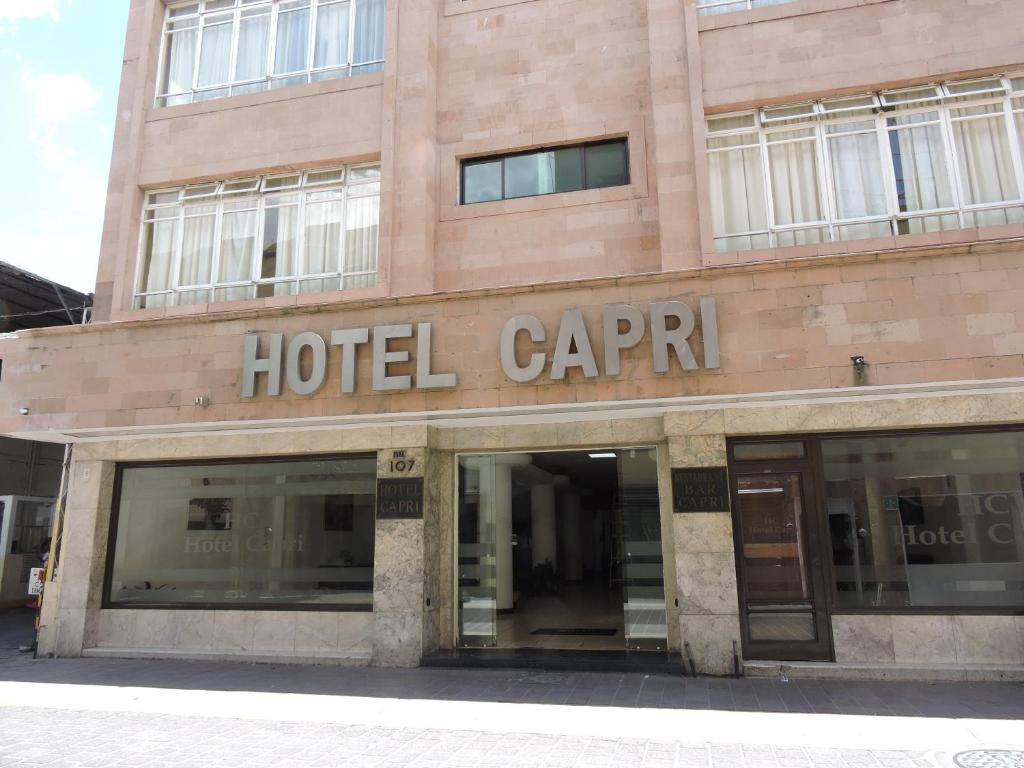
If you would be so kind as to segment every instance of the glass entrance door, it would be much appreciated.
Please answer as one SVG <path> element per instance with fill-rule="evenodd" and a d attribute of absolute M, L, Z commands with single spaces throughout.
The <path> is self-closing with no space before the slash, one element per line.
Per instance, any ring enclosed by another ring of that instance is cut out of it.
<path fill-rule="evenodd" d="M 734 477 L 737 551 L 741 581 L 741 608 L 746 658 L 753 659 L 790 660 L 831 660 L 831 646 L 819 541 L 814 510 L 813 485 L 810 472 L 802 466 L 752 473 L 737 471 Z"/>
<path fill-rule="evenodd" d="M 668 650 L 656 450 L 651 447 L 581 451 L 463 455 L 458 458 L 457 620 L 458 646 L 468 648 L 575 650 Z"/>

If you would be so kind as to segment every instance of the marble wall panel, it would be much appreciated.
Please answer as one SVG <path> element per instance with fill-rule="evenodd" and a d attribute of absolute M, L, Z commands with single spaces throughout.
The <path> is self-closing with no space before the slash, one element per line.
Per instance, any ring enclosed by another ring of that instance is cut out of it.
<path fill-rule="evenodd" d="M 679 619 L 680 633 L 683 644 L 684 664 L 688 654 L 692 655 L 698 674 L 723 675 L 732 675 L 734 671 L 734 653 L 742 659 L 739 619 L 737 615 L 712 615 L 691 616 L 681 615 Z"/>
<path fill-rule="evenodd" d="M 888 615 L 834 615 L 832 621 L 836 662 L 888 664 L 895 663 L 895 655 L 892 617 Z"/>
<path fill-rule="evenodd" d="M 727 464 L 726 444 L 725 435 L 696 435 L 694 436 L 671 436 L 668 441 L 670 461 L 671 466 L 675 468 L 688 467 L 721 467 Z"/>
<path fill-rule="evenodd" d="M 418 666 L 422 652 L 423 624 L 423 615 L 421 611 L 375 611 L 374 620 L 372 664 L 376 666 L 411 667 Z"/>
<path fill-rule="evenodd" d="M 695 513 L 673 514 L 674 537 L 677 560 L 681 560 L 690 553 L 734 553 L 733 525 L 731 513 Z"/>
<path fill-rule="evenodd" d="M 736 571 L 733 553 L 694 553 L 690 552 L 677 558 L 677 597 L 680 615 L 699 614 L 738 615 L 738 601 Z"/>
<path fill-rule="evenodd" d="M 963 615 L 953 617 L 955 638 L 956 660 L 962 664 L 1024 664 L 1024 644 L 1022 644 L 1016 617 L 1004 616 L 984 616 Z"/>
<path fill-rule="evenodd" d="M 955 622 L 952 616 L 940 616 L 894 615 L 891 619 L 893 634 L 893 643 L 895 662 L 902 664 L 952 664 L 956 662 L 955 639 Z"/>

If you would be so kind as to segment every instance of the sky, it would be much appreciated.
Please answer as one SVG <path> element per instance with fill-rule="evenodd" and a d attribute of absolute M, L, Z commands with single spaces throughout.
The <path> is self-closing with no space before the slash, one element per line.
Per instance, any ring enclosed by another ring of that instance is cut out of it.
<path fill-rule="evenodd" d="M 0 229 L 4 234 L 0 260 L 88 293 L 94 290 L 129 0 L 0 0 L 0 151 L 3 173 L 0 177 Z"/>

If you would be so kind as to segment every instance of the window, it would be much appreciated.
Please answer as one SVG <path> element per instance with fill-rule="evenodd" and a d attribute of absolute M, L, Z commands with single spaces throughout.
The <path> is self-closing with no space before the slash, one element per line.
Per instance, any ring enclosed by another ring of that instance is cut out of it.
<path fill-rule="evenodd" d="M 507 155 L 467 160 L 462 162 L 462 204 L 467 204 L 623 185 L 629 184 L 627 140 L 623 139 L 531 151 Z"/>
<path fill-rule="evenodd" d="M 838 438 L 821 440 L 826 510 L 830 530 L 837 606 L 852 608 L 1024 607 L 1024 432 L 977 432 L 973 433 Z"/>
<path fill-rule="evenodd" d="M 382 70 L 386 0 L 203 0 L 170 6 L 166 13 L 157 106 L 177 105 Z"/>
<path fill-rule="evenodd" d="M 1024 222 L 1024 77 L 995 77 L 766 108 L 758 111 L 711 117 L 707 120 L 711 202 L 717 252 L 799 245 Z"/>
<path fill-rule="evenodd" d="M 255 463 L 188 464 L 121 468 L 107 602 L 118 607 L 184 605 L 306 607 L 313 605 L 371 610 L 374 558 L 376 460 L 373 455 L 330 459 L 266 461 Z"/>
<path fill-rule="evenodd" d="M 376 285 L 379 205 L 379 167 L 374 165 L 305 172 L 204 184 L 148 193 L 145 206 L 136 308 L 150 308 L 369 287 Z"/>
<path fill-rule="evenodd" d="M 749 10 L 788 3 L 794 0 L 697 0 L 698 13 L 702 16 L 713 15 L 738 11 Z"/>

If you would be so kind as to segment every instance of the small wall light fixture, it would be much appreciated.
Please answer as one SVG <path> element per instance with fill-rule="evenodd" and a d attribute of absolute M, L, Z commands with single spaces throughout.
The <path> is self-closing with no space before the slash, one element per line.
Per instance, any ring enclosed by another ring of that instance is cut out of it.
<path fill-rule="evenodd" d="M 23 407 L 19 408 L 19 413 L 24 416 L 29 415 L 30 411 L 31 410 L 27 407 Z"/>
<path fill-rule="evenodd" d="M 203 395 L 195 397 L 194 402 L 195 407 L 206 407 L 210 405 L 210 397 Z"/>
<path fill-rule="evenodd" d="M 868 364 L 866 358 L 862 355 L 855 355 L 850 358 L 854 369 L 854 375 L 855 385 L 862 385 L 866 383 L 866 371 Z"/>

